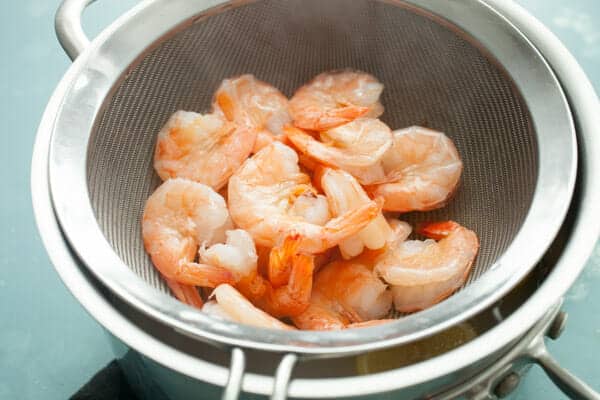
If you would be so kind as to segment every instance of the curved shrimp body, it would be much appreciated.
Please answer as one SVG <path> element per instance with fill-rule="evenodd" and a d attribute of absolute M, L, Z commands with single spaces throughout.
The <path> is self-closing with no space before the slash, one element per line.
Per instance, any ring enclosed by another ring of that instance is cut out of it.
<path fill-rule="evenodd" d="M 392 304 L 392 294 L 372 270 L 363 264 L 347 261 L 336 261 L 322 268 L 316 275 L 313 290 L 309 307 L 301 314 L 292 318 L 296 326 L 302 329 L 322 330 L 327 329 L 341 329 L 353 323 L 360 323 L 381 318 L 388 314 Z"/>
<path fill-rule="evenodd" d="M 397 243 L 389 248 L 379 259 L 374 269 L 392 288 L 395 308 L 402 312 L 410 312 L 420 310 L 431 306 L 446 298 L 463 285 L 467 278 L 479 248 L 479 240 L 474 232 L 452 221 L 426 223 L 417 231 L 425 236 L 439 240 L 428 239 L 424 241 L 412 240 Z"/>
<path fill-rule="evenodd" d="M 326 130 L 349 122 L 361 116 L 369 116 L 375 118 L 383 113 L 383 107 L 379 101 L 384 86 L 373 76 L 362 72 L 344 71 L 334 71 L 320 74 L 307 84 L 296 91 L 289 103 L 289 110 L 295 126 L 304 129 L 319 131 Z"/>
<path fill-rule="evenodd" d="M 386 153 L 382 159 L 382 163 L 386 176 L 385 182 L 371 186 L 368 190 L 372 196 L 381 196 L 384 200 L 384 210 L 403 212 L 432 210 L 444 206 L 455 190 L 459 182 L 463 166 L 456 148 L 451 140 L 443 133 L 420 127 L 415 126 L 393 132 L 393 145 Z"/>
<path fill-rule="evenodd" d="M 219 307 L 218 308 L 212 307 L 207 310 L 209 314 L 216 315 L 243 324 L 264 328 L 282 330 L 293 330 L 294 328 L 282 322 L 256 307 L 233 287 L 227 284 L 222 284 L 214 289 L 212 296 L 214 296 Z"/>
<path fill-rule="evenodd" d="M 192 112 L 176 111 L 159 133 L 154 158 L 154 167 L 160 177 L 164 180 L 171 178 L 184 178 L 203 183 L 217 190 L 224 186 L 229 178 L 250 154 L 255 143 L 257 131 L 253 128 L 227 121 L 222 117 L 215 114 L 204 115 Z"/>
<path fill-rule="evenodd" d="M 258 246 L 273 247 L 291 232 L 296 232 L 303 238 L 299 251 L 313 254 L 322 252 L 335 246 L 347 237 L 357 233 L 379 214 L 380 208 L 376 202 L 371 202 L 331 220 L 321 225 L 313 222 L 323 222 L 322 220 L 310 222 L 303 212 L 297 212 L 295 204 L 298 198 L 305 196 L 316 196 L 315 191 L 310 182 L 310 177 L 300 171 L 298 164 L 298 156 L 292 149 L 279 142 L 274 142 L 251 157 L 242 166 L 230 179 L 228 187 L 228 199 L 232 217 L 237 226 L 249 232 Z M 327 206 L 322 200 L 314 204 L 323 208 Z M 314 213 L 325 215 L 325 209 Z"/>
<path fill-rule="evenodd" d="M 377 119 L 371 118 L 360 118 L 351 122 L 326 131 L 320 132 L 320 141 L 300 129 L 290 126 L 284 128 L 287 137 L 300 151 L 323 164 L 343 169 L 356 175 L 362 183 L 367 184 L 383 178 L 383 168 L 378 163 L 392 145 L 392 131 L 386 124 Z"/>
<path fill-rule="evenodd" d="M 232 226 L 225 202 L 221 196 L 208 186 L 195 182 L 179 178 L 166 180 L 147 200 L 142 221 L 142 232 L 145 248 L 157 269 L 168 279 L 186 285 L 213 287 L 219 284 L 233 282 L 233 275 L 226 269 L 210 265 L 193 263 L 200 243 L 222 240 L 225 230 Z M 187 298 L 192 294 L 187 287 L 170 287 L 177 296 Z"/>
<path fill-rule="evenodd" d="M 357 208 L 371 201 L 360 184 L 356 180 L 353 176 L 344 171 L 325 168 L 323 172 L 320 172 L 321 180 L 321 185 L 327 197 L 332 212 L 337 216 Z M 358 255 L 363 252 L 364 247 L 371 249 L 379 249 L 385 246 L 386 242 L 391 238 L 392 230 L 385 219 L 381 212 L 368 225 L 355 235 L 349 237 L 341 242 L 339 246 L 342 256 L 347 259 Z"/>
<path fill-rule="evenodd" d="M 279 90 L 267 83 L 259 80 L 249 73 L 235 78 L 225 79 L 216 91 L 213 106 L 214 111 L 222 114 L 229 120 L 258 130 L 258 135 L 253 151 L 256 152 L 274 140 L 283 139 L 283 126 L 291 122 L 291 118 L 288 111 L 288 100 Z"/>

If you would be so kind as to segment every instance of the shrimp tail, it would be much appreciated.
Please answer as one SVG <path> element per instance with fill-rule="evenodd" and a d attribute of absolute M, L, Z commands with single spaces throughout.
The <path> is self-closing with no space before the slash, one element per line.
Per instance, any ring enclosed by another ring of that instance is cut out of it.
<path fill-rule="evenodd" d="M 292 235 L 287 237 L 284 243 L 281 247 L 281 252 L 285 258 L 283 260 L 285 264 L 291 264 L 289 278 L 286 285 L 275 288 L 273 285 L 267 285 L 266 297 L 263 302 L 264 310 L 273 315 L 279 317 L 290 317 L 301 314 L 309 305 L 312 290 L 314 266 L 314 256 L 305 254 L 298 254 L 297 249 L 301 242 L 299 235 Z"/>
<path fill-rule="evenodd" d="M 348 237 L 362 230 L 365 226 L 379 215 L 383 202 L 380 197 L 353 210 L 347 212 L 331 220 L 323 227 L 324 233 L 322 240 L 322 250 L 335 246 Z"/>
<path fill-rule="evenodd" d="M 233 284 L 235 281 L 233 274 L 225 268 L 206 264 L 202 264 L 190 262 L 185 262 L 180 264 L 175 273 L 166 277 L 183 284 L 205 287 L 215 287 L 223 283 Z"/>
<path fill-rule="evenodd" d="M 297 253 L 302 240 L 300 234 L 291 234 L 286 237 L 282 246 L 280 247 L 274 247 L 271 251 L 269 256 L 268 275 L 269 280 L 275 288 L 286 285 L 289 280 L 292 268 L 292 263 L 288 261 L 295 259 L 293 258 Z"/>
<path fill-rule="evenodd" d="M 233 122 L 235 116 L 234 113 L 234 105 L 233 101 L 227 94 L 223 92 L 219 92 L 216 98 L 216 102 L 223 113 L 226 119 Z"/>
<path fill-rule="evenodd" d="M 163 276 L 167 284 L 176 298 L 185 303 L 196 308 L 201 309 L 204 303 L 198 292 L 197 288 L 193 286 L 179 283 L 175 280 L 169 279 Z"/>
<path fill-rule="evenodd" d="M 461 227 L 459 224 L 450 220 L 448 221 L 430 222 L 419 225 L 416 230 L 417 233 L 429 238 L 437 240 L 441 240 L 457 229 Z"/>
<path fill-rule="evenodd" d="M 323 131 L 328 130 L 352 121 L 366 114 L 370 111 L 370 107 L 354 106 L 346 106 L 324 112 L 320 109 L 313 110 L 305 109 L 305 116 L 302 118 L 293 120 L 294 124 L 300 128 L 317 131 Z"/>
<path fill-rule="evenodd" d="M 315 123 L 315 129 L 319 131 L 328 130 L 352 121 L 366 114 L 370 111 L 370 107 L 352 106 L 346 106 L 346 107 L 334 109 L 328 111 L 320 116 Z"/>

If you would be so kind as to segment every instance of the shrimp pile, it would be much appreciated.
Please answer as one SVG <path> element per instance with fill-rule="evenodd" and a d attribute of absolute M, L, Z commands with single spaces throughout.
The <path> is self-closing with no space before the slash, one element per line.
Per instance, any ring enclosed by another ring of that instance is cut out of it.
<path fill-rule="evenodd" d="M 268 329 L 334 330 L 367 327 L 389 322 L 392 311 L 412 312 L 428 308 L 448 297 L 465 283 L 480 247 L 476 233 L 454 221 L 431 221 L 414 229 L 426 240 L 409 239 L 413 227 L 400 219 L 402 213 L 433 210 L 445 206 L 457 189 L 463 165 L 455 145 L 444 133 L 417 126 L 393 130 L 379 118 L 385 110 L 379 99 L 384 87 L 372 74 L 349 70 L 324 72 L 297 90 L 290 99 L 273 86 L 248 74 L 224 80 L 215 92 L 211 111 L 205 114 L 181 110 L 174 113 L 158 134 L 153 166 L 163 182 L 147 200 L 142 219 L 142 240 L 151 260 L 177 299 L 215 318 Z"/>

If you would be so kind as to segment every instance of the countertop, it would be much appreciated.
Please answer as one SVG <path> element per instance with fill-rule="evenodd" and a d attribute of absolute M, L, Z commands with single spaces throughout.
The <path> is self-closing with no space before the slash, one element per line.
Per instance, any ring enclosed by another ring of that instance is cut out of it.
<path fill-rule="evenodd" d="M 0 7 L 0 44 L 4 60 L 0 63 L 0 113 L 5 144 L 0 147 L 0 180 L 3 184 L 0 204 L 0 399 L 66 399 L 113 358 L 101 327 L 89 316 L 70 294 L 56 274 L 41 243 L 33 218 L 29 185 L 31 153 L 36 130 L 47 101 L 70 63 L 55 38 L 53 19 L 59 0 L 21 0 L 4 2 Z M 600 246 L 597 247 L 582 275 L 567 294 L 564 310 L 569 314 L 567 330 L 558 341 L 549 343 L 549 349 L 562 364 L 600 391 L 600 371 L 597 365 L 600 358 Z M 599 91 L 600 81 L 600 4 L 597 0 L 579 0 L 568 2 L 553 0 L 520 0 L 522 4 L 554 31 L 575 55 Z M 92 6 L 83 18 L 86 30 L 91 37 L 138 1 L 132 0 L 103 0 Z M 512 398 L 517 399 L 561 399 L 565 396 L 553 386 L 538 367 L 534 367 Z"/>

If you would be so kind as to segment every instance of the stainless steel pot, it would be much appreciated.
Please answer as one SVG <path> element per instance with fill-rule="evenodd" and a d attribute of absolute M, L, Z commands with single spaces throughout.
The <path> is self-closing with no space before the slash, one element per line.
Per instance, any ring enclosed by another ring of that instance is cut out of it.
<path fill-rule="evenodd" d="M 546 321 L 543 316 L 558 300 L 580 271 L 597 237 L 597 227 L 587 225 L 581 221 L 597 219 L 598 212 L 593 206 L 599 199 L 598 188 L 593 187 L 588 172 L 595 169 L 597 162 L 590 154 L 598 154 L 598 143 L 590 133 L 600 125 L 594 110 L 597 100 L 592 89 L 577 65 L 563 47 L 538 23 L 512 4 L 488 2 L 521 29 L 534 43 L 550 63 L 557 74 L 569 98 L 577 128 L 582 164 L 579 173 L 579 190 L 570 242 L 558 258 L 553 271 L 535 295 L 501 325 L 460 348 L 425 362 L 385 373 L 361 377 L 314 380 L 293 380 L 289 390 L 290 395 L 304 397 L 341 396 L 383 392 L 400 388 L 407 388 L 480 368 L 501 355 L 538 322 L 536 334 L 551 320 L 550 315 Z M 85 283 L 77 261 L 67 247 L 52 211 L 48 193 L 47 169 L 48 145 L 55 117 L 70 85 L 81 84 L 79 73 L 86 65 L 83 57 L 76 61 L 59 86 L 48 107 L 38 133 L 32 173 L 32 187 L 37 220 L 45 243 L 58 271 L 76 296 L 107 329 L 140 352 L 175 370 L 198 379 L 223 386 L 228 375 L 231 389 L 242 383 L 243 361 L 234 351 L 232 371 L 229 375 L 225 368 L 213 365 L 181 352 L 169 351 L 169 347 L 137 327 L 113 308 L 99 295 L 95 298 L 93 285 Z M 244 389 L 251 392 L 266 393 L 271 392 L 272 378 L 246 373 L 243 382 Z M 273 387 L 276 394 L 284 396 L 293 356 L 284 359 Z M 592 398 L 594 394 L 582 384 L 563 374 L 563 384 L 570 384 L 575 393 Z M 558 371 L 539 350 L 534 356 L 550 370 Z M 523 353 L 519 350 L 504 361 Z M 106 33 L 95 43 L 99 43 L 110 33 Z M 555 378 L 561 378 L 560 373 L 555 372 Z M 66 12 L 73 9 L 67 7 L 62 10 Z"/>

